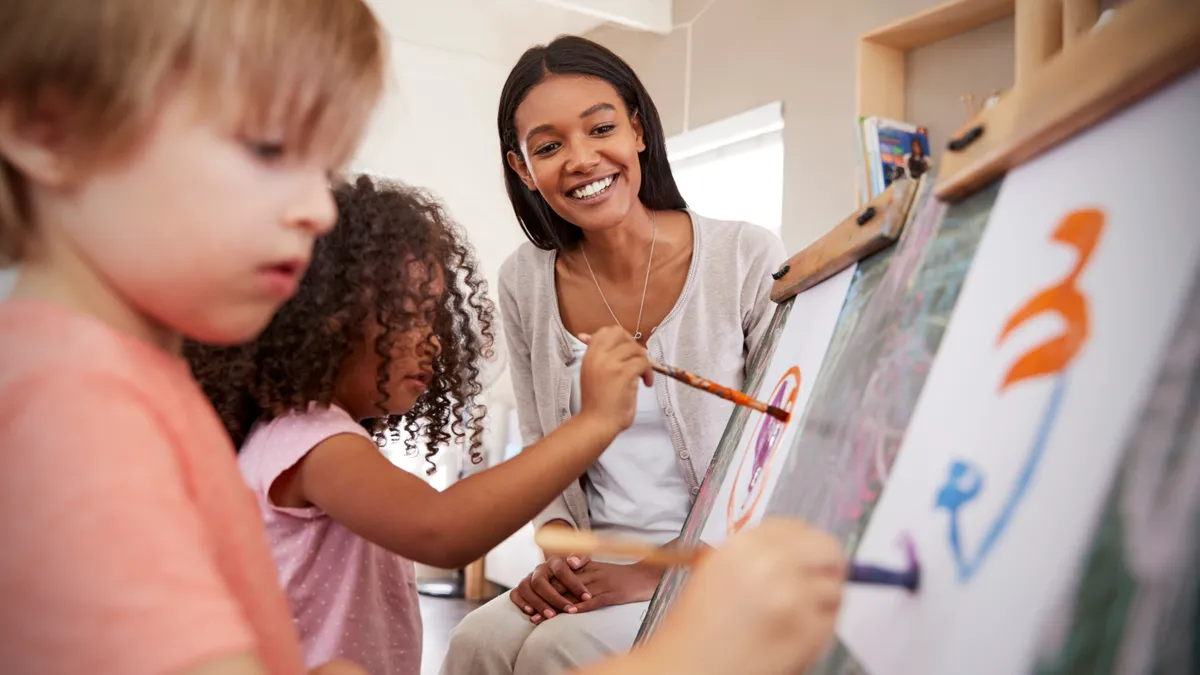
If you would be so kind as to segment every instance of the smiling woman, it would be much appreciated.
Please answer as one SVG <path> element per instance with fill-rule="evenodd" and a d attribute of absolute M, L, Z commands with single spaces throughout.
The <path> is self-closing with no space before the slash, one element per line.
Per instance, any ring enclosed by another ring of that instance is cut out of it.
<path fill-rule="evenodd" d="M 523 442 L 528 446 L 557 429 L 580 410 L 579 364 L 586 347 L 578 337 L 615 324 L 629 333 L 656 359 L 741 388 L 748 358 L 761 340 L 771 316 L 770 275 L 787 256 L 777 237 L 755 224 L 709 219 L 688 209 L 671 173 L 661 122 L 650 95 L 627 64 L 610 51 L 586 39 L 570 36 L 526 51 L 512 71 L 500 97 L 498 124 L 507 189 L 516 215 L 529 241 L 507 260 L 500 272 L 500 303 Z M 550 556 L 511 592 L 470 614 L 452 635 L 443 675 L 532 675 L 564 672 L 631 647 L 643 612 L 657 584 L 660 572 L 649 565 L 612 563 L 579 556 Z M 678 536 L 733 404 L 659 377 L 652 388 L 641 388 L 634 425 L 619 435 L 597 462 L 534 521 L 609 532 L 665 546 Z"/>

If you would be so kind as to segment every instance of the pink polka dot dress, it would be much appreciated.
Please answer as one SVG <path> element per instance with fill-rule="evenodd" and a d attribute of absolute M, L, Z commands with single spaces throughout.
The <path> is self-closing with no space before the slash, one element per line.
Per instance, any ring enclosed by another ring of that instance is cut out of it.
<path fill-rule="evenodd" d="M 263 517 L 283 588 L 288 599 L 309 667 L 337 658 L 352 660 L 374 675 L 420 675 L 422 631 L 413 563 L 356 535 L 316 507 L 296 509 L 274 506 L 267 495 L 273 481 L 319 443 L 337 434 L 350 433 L 371 437 L 350 415 L 338 407 L 320 408 L 313 406 L 307 414 L 293 413 L 254 427 L 237 457 L 242 474 L 256 495 Z"/>

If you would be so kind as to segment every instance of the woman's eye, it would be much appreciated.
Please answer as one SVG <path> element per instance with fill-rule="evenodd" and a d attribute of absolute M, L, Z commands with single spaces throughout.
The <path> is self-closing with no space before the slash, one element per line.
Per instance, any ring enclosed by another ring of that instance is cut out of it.
<path fill-rule="evenodd" d="M 557 143 L 548 143 L 538 147 L 534 151 L 534 155 L 543 155 L 553 151 L 553 150 L 557 149 L 558 145 Z"/>
<path fill-rule="evenodd" d="M 615 128 L 614 124 L 608 123 L 610 124 L 603 124 L 596 127 L 593 131 L 594 134 L 601 135 L 606 134 L 612 132 Z"/>
<path fill-rule="evenodd" d="M 266 162 L 276 162 L 283 158 L 286 152 L 286 149 L 283 143 L 277 142 L 244 141 L 248 150 L 259 159 Z"/>

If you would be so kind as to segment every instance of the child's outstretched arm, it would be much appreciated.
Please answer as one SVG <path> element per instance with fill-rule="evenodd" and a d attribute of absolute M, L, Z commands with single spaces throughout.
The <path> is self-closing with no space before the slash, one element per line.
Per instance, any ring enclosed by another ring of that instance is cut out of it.
<path fill-rule="evenodd" d="M 649 385 L 653 376 L 645 350 L 620 328 L 610 327 L 593 335 L 581 369 L 581 411 L 553 432 L 525 449 L 517 457 L 457 482 L 441 492 L 390 463 L 370 440 L 349 434 L 331 437 L 311 450 L 294 468 L 280 477 L 289 483 L 288 496 L 299 496 L 303 503 L 315 505 L 362 537 L 414 561 L 444 568 L 456 568 L 475 560 L 530 521 L 595 461 L 615 437 L 634 422 L 638 386 L 643 382 Z"/>
<path fill-rule="evenodd" d="M 846 576 L 846 562 L 837 539 L 793 519 L 765 519 L 758 526 L 739 532 L 705 558 L 692 575 L 662 625 L 648 641 L 631 652 L 581 671 L 576 675 L 696 675 L 790 675 L 801 672 L 822 656 L 833 636 Z"/>

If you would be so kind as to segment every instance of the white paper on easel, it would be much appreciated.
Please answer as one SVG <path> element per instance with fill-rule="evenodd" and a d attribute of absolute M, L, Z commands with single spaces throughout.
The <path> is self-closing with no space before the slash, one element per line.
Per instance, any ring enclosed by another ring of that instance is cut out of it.
<path fill-rule="evenodd" d="M 735 530 L 759 521 L 778 481 L 779 471 L 785 463 L 830 342 L 857 266 L 856 264 L 797 295 L 776 344 L 775 351 L 754 395 L 761 400 L 790 411 L 792 416 L 786 424 L 752 410 L 736 447 L 735 455 L 720 487 L 701 535 L 703 541 L 716 546 Z"/>
<path fill-rule="evenodd" d="M 845 643 L 872 675 L 1007 675 L 1029 671 L 1052 608 L 1071 589 L 1126 441 L 1150 386 L 1200 257 L 1200 228 L 1194 210 L 1194 161 L 1200 154 L 1200 135 L 1194 134 L 1194 111 L 1200 108 L 1200 75 L 1194 75 L 1009 174 L 1003 186 L 892 472 L 857 552 L 858 560 L 902 566 L 899 538 L 911 535 L 922 563 L 922 587 L 916 596 L 885 587 L 848 587 L 837 631 Z"/>

